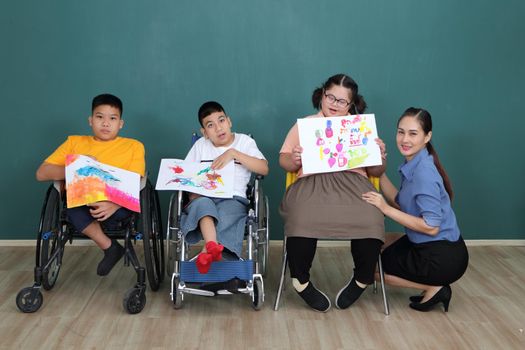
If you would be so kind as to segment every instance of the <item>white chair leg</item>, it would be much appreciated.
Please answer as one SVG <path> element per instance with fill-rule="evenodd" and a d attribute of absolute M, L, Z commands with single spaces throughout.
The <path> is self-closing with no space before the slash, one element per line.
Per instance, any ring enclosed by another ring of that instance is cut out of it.
<path fill-rule="evenodd" d="M 386 288 L 385 284 L 383 267 L 382 266 L 381 255 L 379 255 L 378 259 L 378 263 L 380 275 L 382 294 L 384 306 L 384 311 L 385 315 L 389 315 L 390 314 L 389 310 L 389 306 L 386 293 Z M 374 285 L 375 289 L 376 287 L 376 282 Z"/>
<path fill-rule="evenodd" d="M 277 291 L 276 296 L 274 307 L 274 311 L 278 311 L 281 296 L 284 286 L 284 281 L 286 273 L 287 258 L 286 243 L 287 237 L 286 239 L 286 235 L 283 240 L 282 264 L 281 268 L 281 272 L 279 286 Z"/>

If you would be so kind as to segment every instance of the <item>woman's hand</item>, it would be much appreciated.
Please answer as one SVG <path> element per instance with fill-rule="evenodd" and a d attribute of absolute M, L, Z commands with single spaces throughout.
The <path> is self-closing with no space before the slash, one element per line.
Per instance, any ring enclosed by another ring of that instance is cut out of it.
<path fill-rule="evenodd" d="M 381 212 L 385 213 L 385 211 L 389 206 L 386 202 L 382 195 L 376 192 L 372 191 L 362 194 L 362 199 L 371 204 L 377 207 Z"/>
<path fill-rule="evenodd" d="M 299 144 L 292 149 L 292 158 L 293 164 L 299 167 L 302 167 L 302 164 L 301 155 L 303 151 L 303 149 Z"/>

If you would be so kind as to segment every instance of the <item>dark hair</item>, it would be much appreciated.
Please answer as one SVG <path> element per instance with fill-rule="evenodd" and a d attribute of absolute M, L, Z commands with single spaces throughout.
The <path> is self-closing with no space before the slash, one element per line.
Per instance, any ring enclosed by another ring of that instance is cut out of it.
<path fill-rule="evenodd" d="M 425 134 L 428 134 L 432 129 L 432 121 L 430 113 L 424 109 L 420 108 L 410 107 L 405 111 L 399 119 L 397 125 L 399 126 L 401 120 L 406 117 L 412 117 L 416 118 L 419 122 Z M 433 158 L 435 165 L 443 180 L 444 186 L 451 200 L 453 199 L 453 192 L 451 183 L 449 178 L 444 168 L 440 163 L 438 155 L 430 141 L 425 145 L 429 153 Z"/>
<path fill-rule="evenodd" d="M 117 97 L 111 94 L 104 93 L 94 97 L 92 101 L 92 111 L 93 113 L 94 109 L 101 105 L 108 105 L 113 107 L 119 109 L 121 118 L 123 113 L 123 108 L 122 101 Z"/>
<path fill-rule="evenodd" d="M 358 85 L 352 78 L 347 75 L 343 74 L 338 74 L 331 77 L 320 87 L 314 90 L 312 96 L 312 103 L 314 108 L 319 109 L 322 99 L 324 91 L 328 90 L 333 86 L 341 86 L 351 90 L 352 94 L 352 98 L 350 107 L 348 112 L 352 113 L 352 106 L 354 110 L 354 114 L 362 113 L 366 110 L 367 106 L 366 102 L 362 96 L 358 94 Z"/>
<path fill-rule="evenodd" d="M 202 127 L 204 126 L 202 122 L 204 118 L 215 112 L 225 112 L 224 108 L 217 102 L 213 101 L 209 101 L 202 104 L 198 111 L 198 116 L 199 122 Z"/>

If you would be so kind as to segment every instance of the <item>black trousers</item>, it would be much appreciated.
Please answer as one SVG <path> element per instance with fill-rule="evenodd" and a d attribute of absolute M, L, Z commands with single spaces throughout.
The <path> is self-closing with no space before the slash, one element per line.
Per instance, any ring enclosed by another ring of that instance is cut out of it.
<path fill-rule="evenodd" d="M 367 239 L 357 239 L 351 240 L 351 252 L 354 262 L 354 278 L 358 281 L 365 284 L 373 284 L 375 270 L 383 241 L 376 239 L 369 238 Z M 287 254 L 291 277 L 297 278 L 302 285 L 310 280 L 310 276 L 309 272 L 315 255 L 318 239 L 314 238 L 298 237 L 287 237 Z"/>

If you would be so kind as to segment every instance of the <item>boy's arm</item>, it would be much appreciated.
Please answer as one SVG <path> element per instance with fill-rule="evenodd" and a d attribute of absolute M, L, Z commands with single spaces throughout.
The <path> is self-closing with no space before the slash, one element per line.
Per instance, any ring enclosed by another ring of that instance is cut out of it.
<path fill-rule="evenodd" d="M 37 170 L 36 174 L 36 178 L 38 181 L 61 180 L 65 180 L 65 166 L 61 165 L 57 165 L 45 162 L 43 162 Z"/>
<path fill-rule="evenodd" d="M 236 160 L 240 163 L 250 171 L 262 175 L 267 175 L 269 171 L 268 163 L 265 159 L 261 159 L 254 157 L 248 155 L 233 148 L 230 148 L 220 156 L 216 158 L 213 162 L 211 166 L 212 169 L 220 169 L 230 162 L 232 160 Z"/>

